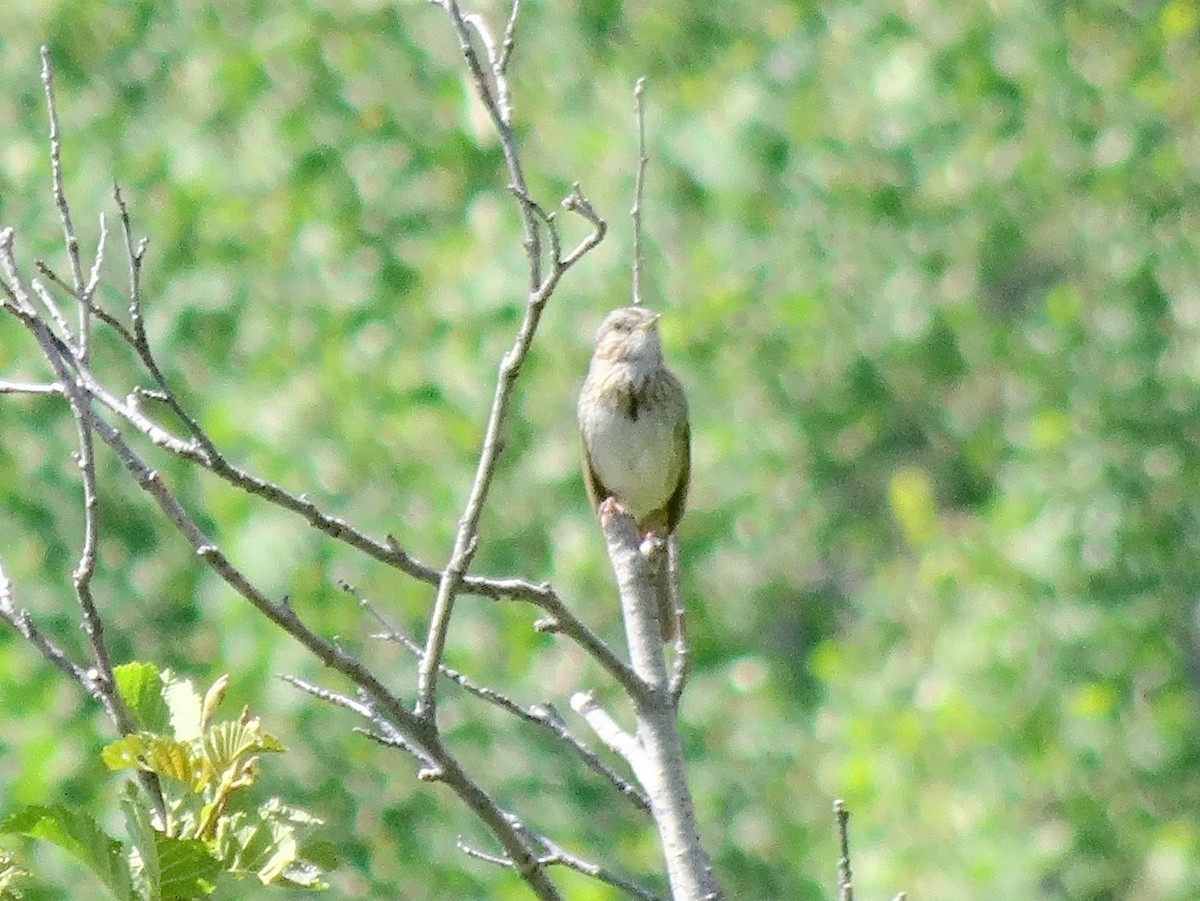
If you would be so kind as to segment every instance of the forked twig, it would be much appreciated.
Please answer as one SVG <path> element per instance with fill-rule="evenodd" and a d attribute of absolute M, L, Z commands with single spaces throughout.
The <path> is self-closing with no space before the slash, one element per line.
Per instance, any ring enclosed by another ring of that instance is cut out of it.
<path fill-rule="evenodd" d="M 516 196 L 524 230 L 529 279 L 529 293 L 522 321 L 513 343 L 500 362 L 492 405 L 484 432 L 481 451 L 471 490 L 458 526 L 451 555 L 441 575 L 418 674 L 417 714 L 432 721 L 436 714 L 436 683 L 447 637 L 455 599 L 461 588 L 479 542 L 479 523 L 502 448 L 500 435 L 508 413 L 516 380 L 532 344 L 545 305 L 564 273 L 603 239 L 605 225 L 577 188 L 570 209 L 583 210 L 594 228 L 567 257 L 560 260 L 556 250 L 548 273 L 542 277 L 541 222 L 525 180 L 511 120 L 512 110 L 504 68 L 485 24 L 479 16 L 464 17 L 456 0 L 437 0 L 437 4 L 447 11 L 475 85 L 478 96 L 491 117 L 503 149 L 513 192 Z M 486 52 L 491 81 L 471 40 L 472 32 L 479 36 Z M 510 18 L 509 30 L 515 29 L 515 22 Z"/>
<path fill-rule="evenodd" d="M 527 706 L 520 704 L 501 692 L 479 684 L 466 675 L 442 663 L 438 668 L 442 674 L 468 693 L 522 720 L 539 726 L 549 731 L 576 753 L 585 765 L 614 785 L 620 794 L 641 810 L 648 812 L 651 807 L 644 793 L 609 766 L 568 728 L 551 704 Z M 372 616 L 384 631 L 371 637 L 383 638 L 398 644 L 419 659 L 422 653 L 421 647 L 385 617 L 378 608 L 349 584 L 342 582 L 341 587 L 356 598 L 360 606 Z"/>

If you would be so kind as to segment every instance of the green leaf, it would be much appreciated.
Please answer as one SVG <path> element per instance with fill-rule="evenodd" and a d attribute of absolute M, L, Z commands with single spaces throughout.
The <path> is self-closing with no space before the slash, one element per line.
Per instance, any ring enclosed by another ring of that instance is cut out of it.
<path fill-rule="evenodd" d="M 135 769 L 153 772 L 180 782 L 198 792 L 206 785 L 212 772 L 203 754 L 197 754 L 191 743 L 180 741 L 170 737 L 143 732 L 125 736 L 107 745 L 102 751 L 102 761 L 111 769 Z"/>
<path fill-rule="evenodd" d="M 215 888 L 215 881 L 223 872 L 222 864 L 211 855 L 204 842 L 198 840 L 173 838 L 155 832 L 156 847 L 161 869 L 161 882 L 163 898 L 168 900 L 197 898 L 211 894 Z"/>
<path fill-rule="evenodd" d="M 132 662 L 113 668 L 116 686 L 121 697 L 140 729 L 153 732 L 165 732 L 169 727 L 170 720 L 169 711 L 163 697 L 164 686 L 160 672 L 152 663 Z"/>
<path fill-rule="evenodd" d="M 127 782 L 120 802 L 125 819 L 127 832 L 131 846 L 129 854 L 131 875 L 134 886 L 140 896 L 147 901 L 161 901 L 161 869 L 154 839 L 154 831 L 141 797 L 132 782 Z"/>
<path fill-rule="evenodd" d="M 227 721 L 219 723 L 208 729 L 204 737 L 204 747 L 209 763 L 215 771 L 221 772 L 233 765 L 245 754 L 263 752 L 281 752 L 287 749 L 278 739 L 263 732 L 259 718 L 251 718 L 244 721 Z"/>
<path fill-rule="evenodd" d="M 166 684 L 163 690 L 163 695 L 170 712 L 170 721 L 175 738 L 181 741 L 188 741 L 200 737 L 202 729 L 203 711 L 202 701 L 189 679 L 177 679 L 168 671 L 163 674 Z"/>
<path fill-rule="evenodd" d="M 88 814 L 82 811 L 69 809 L 62 805 L 24 807 L 0 821 L 0 834 L 17 834 L 47 840 L 61 847 L 94 872 L 114 896 L 122 901 L 136 897 L 133 892 L 129 869 L 120 843 L 106 835 Z"/>
<path fill-rule="evenodd" d="M 280 885 L 317 890 L 326 888 L 320 863 L 329 859 L 325 849 L 313 842 L 311 855 L 306 852 L 308 848 L 307 837 L 312 830 L 323 824 L 322 820 L 302 810 L 285 805 L 275 797 L 261 804 L 255 813 L 240 812 L 220 818 L 214 852 L 220 856 L 229 872 L 237 874 L 253 874 L 265 885 Z"/>
<path fill-rule="evenodd" d="M 0 850 L 0 901 L 20 901 L 21 895 L 13 886 L 16 880 L 30 875 L 29 871 L 16 864 L 13 855 Z"/>
<path fill-rule="evenodd" d="M 216 880 L 223 871 L 221 863 L 213 857 L 204 843 L 198 840 L 170 837 L 153 828 L 148 813 L 135 789 L 131 785 L 121 802 L 137 860 L 133 865 L 135 878 L 144 897 L 150 901 L 179 901 L 204 897 L 212 893 Z"/>

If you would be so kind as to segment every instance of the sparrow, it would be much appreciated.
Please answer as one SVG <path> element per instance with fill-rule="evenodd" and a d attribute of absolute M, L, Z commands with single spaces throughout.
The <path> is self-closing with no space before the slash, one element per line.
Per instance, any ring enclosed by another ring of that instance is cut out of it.
<path fill-rule="evenodd" d="M 611 311 L 599 326 L 590 367 L 579 396 L 577 411 L 581 438 L 584 482 L 594 511 L 610 496 L 633 517 L 643 538 L 655 536 L 664 540 L 677 528 L 685 508 L 690 480 L 690 433 L 687 402 L 682 385 L 664 362 L 657 324 L 660 315 L 638 305 Z M 665 642 L 674 636 L 674 612 L 664 594 L 660 618 Z"/>

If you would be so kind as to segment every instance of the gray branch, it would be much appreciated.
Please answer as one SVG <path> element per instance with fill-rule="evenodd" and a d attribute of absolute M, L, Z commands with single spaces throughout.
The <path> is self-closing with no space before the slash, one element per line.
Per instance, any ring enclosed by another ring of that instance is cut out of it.
<path fill-rule="evenodd" d="M 598 735 L 626 759 L 648 795 L 664 853 L 674 901 L 718 901 L 724 897 L 713 871 L 711 861 L 700 840 L 692 797 L 686 779 L 686 763 L 678 730 L 675 686 L 668 674 L 657 611 L 660 607 L 656 592 L 671 590 L 662 568 L 666 565 L 661 547 L 643 553 L 634 519 L 610 500 L 601 505 L 600 518 L 617 581 L 632 667 L 640 682 L 639 689 L 633 695 L 637 733 L 630 735 L 588 695 L 577 695 L 571 702 Z"/>

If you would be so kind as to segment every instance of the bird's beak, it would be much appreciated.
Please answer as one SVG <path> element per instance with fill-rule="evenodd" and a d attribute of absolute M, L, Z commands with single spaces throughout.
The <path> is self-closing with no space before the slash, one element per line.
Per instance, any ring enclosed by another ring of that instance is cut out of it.
<path fill-rule="evenodd" d="M 649 332 L 656 324 L 661 317 L 662 314 L 652 314 L 654 317 L 640 327 L 642 331 Z"/>

